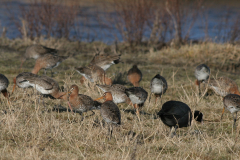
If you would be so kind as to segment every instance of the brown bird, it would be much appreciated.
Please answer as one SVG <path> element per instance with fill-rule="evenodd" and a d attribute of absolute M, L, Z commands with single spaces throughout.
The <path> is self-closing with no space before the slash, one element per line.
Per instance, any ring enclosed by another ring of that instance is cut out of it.
<path fill-rule="evenodd" d="M 40 45 L 32 45 L 28 47 L 27 47 L 26 51 L 21 59 L 21 65 L 20 69 L 21 68 L 24 62 L 28 59 L 32 58 L 37 59 L 42 56 L 46 54 L 55 54 L 59 51 L 58 50 L 50 48 Z"/>
<path fill-rule="evenodd" d="M 37 59 L 33 70 L 32 69 L 32 73 L 37 74 L 43 67 L 45 70 L 45 76 L 46 74 L 46 70 L 51 69 L 52 76 L 53 76 L 52 69 L 58 66 L 60 63 L 68 58 L 68 56 L 61 56 L 49 54 L 46 54 L 42 56 Z"/>
<path fill-rule="evenodd" d="M 113 55 L 109 55 L 103 54 L 97 53 L 99 54 L 95 54 L 95 55 L 91 62 L 89 63 L 95 65 L 96 65 L 100 67 L 105 71 L 112 65 L 114 64 L 118 64 L 120 62 L 120 58 L 121 54 Z"/>
<path fill-rule="evenodd" d="M 98 102 L 93 100 L 92 98 L 86 95 L 80 94 L 78 94 L 79 90 L 78 86 L 76 85 L 72 85 L 70 90 L 69 93 L 70 93 L 69 100 L 69 108 L 74 112 L 80 112 L 81 117 L 82 115 L 82 121 L 83 119 L 82 112 L 92 111 L 94 115 L 95 114 L 92 110 L 100 109 L 101 103 Z"/>
<path fill-rule="evenodd" d="M 121 124 L 121 116 L 120 111 L 117 105 L 112 101 L 113 99 L 112 94 L 109 92 L 105 92 L 103 96 L 95 100 L 99 100 L 104 98 L 106 102 L 102 103 L 100 110 L 101 115 L 105 122 L 110 123 L 109 129 L 110 135 L 110 139 L 112 136 L 112 132 L 113 128 L 112 124 L 122 125 Z"/>
<path fill-rule="evenodd" d="M 207 83 L 208 78 L 209 80 L 210 73 L 210 69 L 207 65 L 203 64 L 199 65 L 198 65 L 195 70 L 195 75 L 196 79 L 195 84 L 198 86 L 199 96 L 201 95 L 200 86 L 201 83 L 203 82 Z"/>
<path fill-rule="evenodd" d="M 125 92 L 125 88 L 126 90 L 125 86 L 118 84 L 115 84 L 111 85 L 95 85 L 99 88 L 104 92 L 110 92 L 112 94 L 113 100 L 113 101 L 115 104 L 124 103 L 130 104 L 131 100 L 130 99 Z"/>
<path fill-rule="evenodd" d="M 6 96 L 7 99 L 9 104 L 9 97 L 8 93 L 7 88 L 9 84 L 9 80 L 6 78 L 8 77 L 6 77 L 2 74 L 0 74 L 0 93 L 1 91 L 5 98 Z"/>
<path fill-rule="evenodd" d="M 233 117 L 234 122 L 233 124 L 233 128 L 237 127 L 236 126 L 237 114 L 238 111 L 240 111 L 240 96 L 236 94 L 229 94 L 223 98 L 224 107 L 223 108 L 221 119 L 222 119 L 224 111 L 225 108 L 229 110 L 231 113 Z M 235 112 L 235 116 L 234 118 L 234 114 Z"/>
<path fill-rule="evenodd" d="M 157 101 L 158 96 L 160 99 L 161 97 L 166 91 L 168 87 L 166 79 L 158 74 L 151 80 L 150 88 L 151 90 L 150 98 L 149 99 L 149 103 L 151 99 L 151 95 L 152 93 L 154 94 L 156 98 L 155 99 L 155 105 Z"/>
<path fill-rule="evenodd" d="M 140 82 L 142 78 L 142 74 L 140 70 L 138 69 L 137 65 L 133 65 L 133 66 L 128 72 L 127 76 L 128 80 L 132 83 L 134 87 L 139 87 L 139 82 Z"/>
<path fill-rule="evenodd" d="M 133 88 L 129 88 L 125 90 L 125 92 L 130 99 L 133 104 L 136 111 L 137 116 L 139 117 L 139 107 L 143 107 L 144 103 L 146 100 L 148 96 L 148 92 L 146 92 L 143 88 L 139 87 L 131 87 Z"/>
<path fill-rule="evenodd" d="M 38 75 L 28 72 L 22 72 L 24 73 L 20 73 L 18 76 L 13 79 L 14 84 L 12 92 L 13 93 L 15 89 L 16 85 L 21 88 L 25 88 L 23 89 L 30 87 L 32 87 L 28 80 L 28 77 L 36 77 L 37 79 Z"/>
<path fill-rule="evenodd" d="M 105 71 L 100 67 L 96 65 L 89 65 L 85 67 L 78 67 L 80 68 L 75 67 L 75 70 L 91 82 L 95 82 L 100 81 L 100 82 L 105 84 L 110 85 L 112 84 L 112 80 L 105 75 Z"/>
<path fill-rule="evenodd" d="M 223 97 L 229 94 L 236 94 L 240 95 L 237 84 L 231 79 L 226 77 L 220 77 L 216 79 L 211 79 L 208 83 L 209 88 L 211 89 L 217 94 Z"/>

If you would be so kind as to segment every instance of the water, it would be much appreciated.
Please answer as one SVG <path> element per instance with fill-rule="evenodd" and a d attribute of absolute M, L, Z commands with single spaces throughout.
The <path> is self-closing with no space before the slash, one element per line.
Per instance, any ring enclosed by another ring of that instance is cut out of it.
<path fill-rule="evenodd" d="M 198 40 L 205 40 L 206 37 L 216 42 L 224 42 L 229 40 L 228 34 L 232 29 L 231 27 L 236 19 L 240 14 L 240 1 L 230 1 L 233 3 L 229 3 L 229 1 L 219 1 L 219 3 L 205 4 L 208 6 L 202 6 L 202 10 L 204 10 L 205 16 L 200 15 L 197 19 L 191 30 L 189 39 Z M 103 17 L 108 14 L 113 14 L 108 12 L 104 12 L 104 9 L 98 9 L 98 17 L 95 16 L 96 12 L 93 10 L 98 7 L 96 3 L 96 6 L 92 5 L 81 10 L 85 13 L 84 18 L 79 16 L 76 24 L 77 28 L 80 28 L 80 32 L 73 29 L 71 30 L 69 35 L 70 39 L 75 39 L 83 41 L 102 41 L 106 43 L 111 43 L 116 40 L 123 41 L 122 37 L 118 30 L 111 24 L 107 27 L 104 25 L 99 23 L 99 17 Z M 18 21 L 20 17 L 20 11 L 19 6 L 28 6 L 29 4 L 22 1 L 7 1 L 0 5 L 0 34 L 2 34 L 2 28 L 6 26 L 7 30 L 6 37 L 10 39 L 21 37 L 21 34 L 17 28 L 15 24 L 11 18 L 15 17 Z M 149 38 L 150 32 L 148 29 L 145 30 L 143 40 L 144 40 Z M 229 14 L 228 21 L 227 26 L 224 21 L 227 14 Z M 188 31 L 188 27 L 183 27 L 183 35 Z M 169 33 L 166 40 L 167 41 L 171 40 L 171 35 Z M 238 26 L 240 30 L 240 21 Z M 12 11 L 10 15 L 9 9 Z M 87 21 L 83 19 L 87 17 Z M 101 21 L 105 21 L 102 18 Z"/>

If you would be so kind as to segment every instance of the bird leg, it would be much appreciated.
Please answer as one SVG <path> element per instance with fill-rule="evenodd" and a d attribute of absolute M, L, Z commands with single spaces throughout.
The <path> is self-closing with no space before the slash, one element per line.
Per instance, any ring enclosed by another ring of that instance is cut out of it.
<path fill-rule="evenodd" d="M 170 131 L 169 137 L 173 138 L 176 134 L 176 127 L 172 127 L 171 126 Z M 174 130 L 174 131 L 173 132 L 173 130 Z"/>
<path fill-rule="evenodd" d="M 46 108 L 43 95 L 42 96 L 42 103 L 45 109 L 46 110 L 48 109 Z"/>
<path fill-rule="evenodd" d="M 45 68 L 44 73 L 45 76 L 47 71 L 47 70 Z"/>
<path fill-rule="evenodd" d="M 134 104 L 134 107 L 136 111 L 136 115 L 137 115 L 139 122 L 140 120 L 140 116 L 138 104 Z"/>
<path fill-rule="evenodd" d="M 132 105 L 134 106 L 135 110 L 137 115 L 139 115 L 139 109 L 137 104 Z"/>
<path fill-rule="evenodd" d="M 224 106 L 222 111 L 221 120 L 222 120 L 225 108 L 225 106 Z"/>
<path fill-rule="evenodd" d="M 155 108 L 156 106 L 156 105 L 158 97 L 159 96 L 155 95 Z"/>
<path fill-rule="evenodd" d="M 151 97 L 152 93 L 151 92 L 149 99 L 149 104 L 151 100 Z"/>
<path fill-rule="evenodd" d="M 81 117 L 81 121 L 83 121 L 84 117 L 82 112 L 78 113 L 80 114 L 82 118 Z"/>
<path fill-rule="evenodd" d="M 109 132 L 109 140 L 111 140 L 113 130 L 113 126 L 110 124 L 108 124 Z"/>
<path fill-rule="evenodd" d="M 6 89 L 5 89 L 1 91 L 5 98 L 7 98 L 8 103 L 10 106 L 9 95 Z"/>
<path fill-rule="evenodd" d="M 199 96 L 201 96 L 200 83 L 199 81 L 198 84 Z"/>
<path fill-rule="evenodd" d="M 236 114 L 235 119 L 234 117 L 234 113 L 232 113 L 234 121 L 233 127 L 235 130 L 236 126 L 237 115 L 237 111 Z"/>
<path fill-rule="evenodd" d="M 93 114 L 91 115 L 90 116 L 96 115 L 94 114 L 96 113 L 91 110 Z"/>
<path fill-rule="evenodd" d="M 73 114 L 73 111 L 69 101 L 68 100 L 68 104 L 71 111 Z"/>
<path fill-rule="evenodd" d="M 53 72 L 51 68 L 51 77 L 53 77 Z"/>

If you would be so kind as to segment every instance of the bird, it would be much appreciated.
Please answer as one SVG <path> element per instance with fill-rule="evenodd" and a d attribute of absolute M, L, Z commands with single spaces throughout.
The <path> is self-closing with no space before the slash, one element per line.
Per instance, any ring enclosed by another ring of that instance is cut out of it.
<path fill-rule="evenodd" d="M 8 101 L 9 104 L 9 95 L 7 89 L 9 84 L 9 80 L 8 79 L 5 75 L 1 74 L 0 75 L 0 93 L 1 91 L 5 98 L 6 97 Z"/>
<path fill-rule="evenodd" d="M 137 65 L 133 65 L 133 67 L 128 71 L 127 75 L 128 81 L 132 83 L 134 87 L 139 87 L 139 82 L 140 82 L 142 78 L 142 74 L 140 70 L 138 69 Z"/>
<path fill-rule="evenodd" d="M 57 82 L 53 79 L 47 76 L 39 76 L 37 77 L 32 77 L 28 79 L 29 83 L 35 88 L 36 88 L 36 90 L 43 94 L 50 95 L 57 99 L 63 99 L 67 100 L 66 92 L 61 92 L 59 88 L 58 82 Z"/>
<path fill-rule="evenodd" d="M 131 100 L 130 99 L 125 92 L 126 87 L 122 85 L 118 84 L 106 85 L 101 85 L 97 84 L 96 86 L 102 90 L 104 92 L 110 92 L 112 94 L 113 100 L 113 101 L 115 104 L 124 103 L 130 104 Z"/>
<path fill-rule="evenodd" d="M 208 85 L 210 89 L 211 89 L 217 94 L 223 97 L 224 97 L 229 94 L 236 94 L 240 95 L 238 88 L 238 85 L 231 79 L 227 77 L 220 77 L 216 79 L 213 79 L 209 80 Z"/>
<path fill-rule="evenodd" d="M 56 99 L 62 99 L 67 101 L 68 96 L 67 93 L 68 92 L 61 92 L 59 86 L 58 82 L 57 82 L 53 79 L 49 77 L 45 76 L 40 76 L 36 77 L 28 77 L 27 81 L 29 81 L 29 84 L 39 92 L 43 95 L 49 95 L 55 98 Z M 43 101 L 43 105 L 46 109 L 44 102 L 44 99 Z"/>
<path fill-rule="evenodd" d="M 39 76 L 30 72 L 24 72 L 22 73 L 21 73 L 14 78 L 13 80 L 14 84 L 12 92 L 12 95 L 15 89 L 16 85 L 21 88 L 25 88 L 23 89 L 30 87 L 31 87 L 33 86 L 29 83 L 28 78 L 34 77 L 36 78 Z"/>
<path fill-rule="evenodd" d="M 109 92 L 105 92 L 103 96 L 94 100 L 99 100 L 104 98 L 105 100 L 105 102 L 101 104 L 100 111 L 101 115 L 105 122 L 106 122 L 111 125 L 109 125 L 110 138 L 111 140 L 112 134 L 113 127 L 112 124 L 121 125 L 121 114 L 119 109 L 117 105 L 113 102 L 113 98 L 111 93 Z"/>
<path fill-rule="evenodd" d="M 91 82 L 95 82 L 100 81 L 100 82 L 105 84 L 110 85 L 112 84 L 112 80 L 105 75 L 105 71 L 100 67 L 99 66 L 90 64 L 91 65 L 89 65 L 85 67 L 75 67 L 75 70 Z"/>
<path fill-rule="evenodd" d="M 55 54 L 59 51 L 58 50 L 46 47 L 42 45 L 36 44 L 34 45 L 30 45 L 32 46 L 27 47 L 26 51 L 22 57 L 21 60 L 21 67 L 19 68 L 22 68 L 23 63 L 28 59 L 32 58 L 37 59 L 42 56 L 46 54 Z"/>
<path fill-rule="evenodd" d="M 95 110 L 100 109 L 101 103 L 100 103 L 97 101 L 95 101 L 90 97 L 86 95 L 82 94 L 78 94 L 79 90 L 78 86 L 76 85 L 71 85 L 69 93 L 70 93 L 69 98 L 69 108 L 70 108 L 72 112 L 79 112 L 82 117 L 82 121 L 83 119 L 82 112 L 92 111 L 94 115 L 95 113 L 91 110 Z"/>
<path fill-rule="evenodd" d="M 133 104 L 136 111 L 137 116 L 139 116 L 139 107 L 142 107 L 148 96 L 148 92 L 146 92 L 143 88 L 139 87 L 130 87 L 132 88 L 127 88 L 125 91 L 125 92 L 130 99 L 132 103 Z"/>
<path fill-rule="evenodd" d="M 157 101 L 158 96 L 160 99 L 161 97 L 166 91 L 168 87 L 166 79 L 159 74 L 158 74 L 153 78 L 152 78 L 150 86 L 151 92 L 149 100 L 150 103 L 151 97 L 152 92 L 154 94 L 156 98 L 155 99 L 155 105 Z"/>
<path fill-rule="evenodd" d="M 180 101 L 174 101 L 170 100 L 172 101 L 168 101 L 163 104 L 162 109 L 156 114 L 159 116 L 163 123 L 169 127 L 170 127 L 170 132 L 172 138 L 176 133 L 176 129 L 178 128 L 187 127 L 191 125 L 192 118 L 192 114 L 191 110 L 188 105 Z M 194 114 L 194 119 L 199 122 L 203 122 L 203 114 L 199 111 L 195 111 Z M 173 127 L 175 129 L 173 133 L 172 132 Z"/>
<path fill-rule="evenodd" d="M 105 71 L 112 65 L 114 64 L 118 64 L 120 62 L 120 58 L 121 54 L 111 55 L 109 55 L 97 53 L 96 55 L 95 53 L 95 55 L 90 63 L 90 64 L 99 66 L 100 67 Z"/>
<path fill-rule="evenodd" d="M 225 108 L 229 110 L 231 113 L 233 117 L 234 122 L 233 124 L 233 128 L 237 127 L 236 126 L 237 114 L 238 111 L 240 111 L 240 96 L 236 94 L 230 94 L 226 95 L 223 99 L 223 103 L 224 105 L 221 118 L 222 119 L 224 111 Z M 235 116 L 234 118 L 234 114 L 235 112 Z"/>
<path fill-rule="evenodd" d="M 201 83 L 203 82 L 207 82 L 209 78 L 210 74 L 210 69 L 207 65 L 203 64 L 201 64 L 197 66 L 195 70 L 195 75 L 196 79 L 195 84 L 198 86 L 199 96 L 201 95 L 200 86 Z"/>
<path fill-rule="evenodd" d="M 37 59 L 34 67 L 32 71 L 32 73 L 37 74 L 43 67 L 45 70 L 45 76 L 46 74 L 46 70 L 51 69 L 52 76 L 53 76 L 52 69 L 58 66 L 60 63 L 68 58 L 68 56 L 61 56 L 49 54 L 46 54 L 42 56 Z"/>

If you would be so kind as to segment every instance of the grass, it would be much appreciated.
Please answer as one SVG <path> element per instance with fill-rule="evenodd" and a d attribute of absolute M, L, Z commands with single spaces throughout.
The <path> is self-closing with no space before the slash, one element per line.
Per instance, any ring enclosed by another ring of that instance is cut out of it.
<path fill-rule="evenodd" d="M 149 104 L 148 99 L 143 108 L 140 123 L 133 113 L 133 108 L 124 104 L 118 105 L 121 111 L 122 121 L 123 125 L 114 128 L 113 138 L 108 141 L 108 131 L 98 111 L 94 116 L 86 117 L 81 123 L 81 116 L 65 111 L 61 112 L 52 109 L 59 106 L 67 107 L 67 102 L 60 100 L 44 99 L 47 107 L 47 112 L 41 103 L 38 103 L 38 97 L 34 94 L 32 89 L 26 89 L 25 92 L 18 87 L 11 97 L 11 105 L 8 105 L 6 99 L 0 94 L 1 107 L 0 111 L 0 154 L 1 159 L 208 159 L 239 159 L 240 149 L 240 144 L 238 140 L 240 124 L 236 130 L 232 130 L 233 121 L 231 114 L 227 110 L 224 116 L 223 121 L 219 122 L 223 105 L 221 97 L 214 94 L 205 98 L 199 98 L 197 90 L 194 84 L 194 72 L 195 66 L 201 63 L 205 63 L 211 67 L 211 77 L 228 76 L 240 84 L 238 77 L 238 69 L 230 69 L 231 63 L 237 64 L 239 56 L 240 50 L 239 46 L 234 46 L 227 44 L 220 44 L 208 43 L 202 44 L 183 46 L 179 48 L 165 48 L 156 52 L 154 48 L 144 47 L 135 53 L 131 53 L 132 50 L 124 49 L 124 44 L 120 47 L 121 59 L 123 63 L 112 66 L 107 72 L 109 76 L 128 87 L 132 86 L 127 82 L 126 73 L 131 66 L 137 63 L 143 74 L 143 78 L 140 85 L 150 93 L 149 87 L 151 78 L 159 73 L 166 78 L 169 87 L 166 93 L 162 98 L 162 103 L 171 100 L 178 100 L 184 102 L 189 105 L 192 110 L 201 110 L 204 114 L 204 118 L 210 121 L 205 121 L 203 125 L 193 121 L 191 127 L 178 129 L 177 134 L 174 138 L 168 138 L 169 128 L 164 125 L 155 115 L 161 108 L 161 100 L 154 106 L 153 100 Z M 101 95 L 98 89 L 92 84 L 89 86 L 81 85 L 79 80 L 81 76 L 74 71 L 74 67 L 87 64 L 91 59 L 96 47 L 102 48 L 106 51 L 111 47 L 98 42 L 90 44 L 86 43 L 68 42 L 63 42 L 60 40 L 51 40 L 47 41 L 41 40 L 41 44 L 56 48 L 61 49 L 60 54 L 72 56 L 54 69 L 54 77 L 65 90 L 69 88 L 72 84 L 77 84 L 80 88 L 80 93 L 96 98 Z M 5 39 L 0 48 L 0 72 L 9 78 L 10 84 L 7 90 L 11 91 L 13 86 L 12 79 L 21 72 L 26 71 L 31 71 L 34 65 L 34 60 L 29 60 L 24 63 L 22 71 L 19 70 L 20 62 L 19 58 L 24 51 L 29 42 L 24 43 L 19 40 L 10 41 Z M 85 117 L 92 113 L 84 113 Z M 43 74 L 43 70 L 39 74 Z"/>

